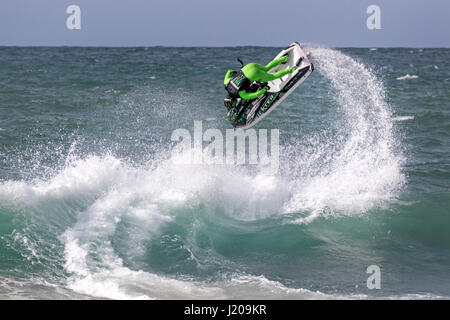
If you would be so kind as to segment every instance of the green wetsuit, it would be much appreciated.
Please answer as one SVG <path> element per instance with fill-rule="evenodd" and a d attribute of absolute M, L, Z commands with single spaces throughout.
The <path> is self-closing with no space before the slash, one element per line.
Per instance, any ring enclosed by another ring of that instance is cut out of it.
<path fill-rule="evenodd" d="M 256 81 L 268 82 L 282 77 L 288 74 L 293 72 L 296 68 L 291 68 L 280 70 L 273 74 L 268 73 L 271 69 L 277 66 L 281 63 L 287 61 L 287 56 L 283 56 L 270 62 L 270 63 L 265 66 L 260 65 L 255 63 L 250 63 L 246 65 L 241 69 L 243 73 L 251 82 Z M 256 92 L 249 93 L 244 90 L 238 92 L 240 97 L 244 99 L 253 99 L 257 98 L 263 94 L 267 91 L 267 87 L 264 88 Z M 228 70 L 224 80 L 224 84 L 227 85 L 232 77 L 232 70 Z"/>

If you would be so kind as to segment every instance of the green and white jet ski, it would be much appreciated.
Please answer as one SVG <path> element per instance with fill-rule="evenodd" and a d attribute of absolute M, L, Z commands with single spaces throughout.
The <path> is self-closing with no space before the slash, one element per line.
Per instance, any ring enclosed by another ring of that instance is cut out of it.
<path fill-rule="evenodd" d="M 269 90 L 258 98 L 249 100 L 244 100 L 239 98 L 234 101 L 234 106 L 229 108 L 228 119 L 235 128 L 241 128 L 245 129 L 250 128 L 259 122 L 271 112 L 309 76 L 314 69 L 313 64 L 309 61 L 308 56 L 303 50 L 298 42 L 294 42 L 287 48 L 283 50 L 276 56 L 274 60 L 286 55 L 290 56 L 287 62 L 273 68 L 269 73 L 275 73 L 280 70 L 297 66 L 295 71 L 280 78 L 268 82 Z M 251 92 L 255 92 L 263 88 L 266 84 L 259 82 L 253 82 L 250 87 Z"/>

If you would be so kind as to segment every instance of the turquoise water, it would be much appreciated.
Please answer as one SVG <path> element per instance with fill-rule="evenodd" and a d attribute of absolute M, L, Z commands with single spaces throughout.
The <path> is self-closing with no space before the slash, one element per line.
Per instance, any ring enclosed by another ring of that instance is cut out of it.
<path fill-rule="evenodd" d="M 180 127 L 193 131 L 194 120 L 202 120 L 204 130 L 215 127 L 223 132 L 230 128 L 222 102 L 225 92 L 221 81 L 227 68 L 237 68 L 237 56 L 247 62 L 267 63 L 281 48 L 242 47 L 236 48 L 26 48 L 2 47 L 0 51 L 0 298 L 75 299 L 106 298 L 206 299 L 249 298 L 287 299 L 450 298 L 450 90 L 450 49 L 369 49 L 308 47 L 316 71 L 255 129 L 280 129 L 280 166 L 276 175 L 261 174 L 258 165 L 179 165 L 173 160 L 171 133 Z M 366 268 L 372 264 L 381 268 L 381 289 L 368 290 Z"/>

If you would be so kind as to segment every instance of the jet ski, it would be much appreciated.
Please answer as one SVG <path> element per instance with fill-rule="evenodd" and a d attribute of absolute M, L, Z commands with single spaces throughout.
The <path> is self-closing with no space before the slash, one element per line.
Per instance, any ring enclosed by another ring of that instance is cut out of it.
<path fill-rule="evenodd" d="M 276 59 L 286 55 L 290 58 L 286 62 L 275 67 L 268 72 L 274 74 L 280 70 L 297 66 L 295 71 L 280 78 L 267 82 L 269 88 L 266 93 L 255 99 L 246 100 L 238 98 L 232 98 L 228 96 L 224 99 L 224 103 L 228 110 L 228 119 L 232 125 L 236 128 L 248 129 L 255 125 L 270 113 L 308 77 L 313 72 L 314 68 L 313 64 L 309 61 L 307 52 L 305 53 L 298 42 L 294 42 L 288 47 L 280 52 L 275 58 Z M 263 88 L 266 84 L 255 80 L 250 86 L 250 91 L 255 92 Z"/>

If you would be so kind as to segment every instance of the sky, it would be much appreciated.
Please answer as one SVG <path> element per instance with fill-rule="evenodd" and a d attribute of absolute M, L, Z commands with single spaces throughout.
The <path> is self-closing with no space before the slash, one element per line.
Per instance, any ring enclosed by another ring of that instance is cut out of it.
<path fill-rule="evenodd" d="M 268 46 L 283 46 L 294 41 L 336 47 L 450 47 L 450 0 L 282 0 L 147 0 L 0 0 L 0 46 L 238 46 L 245 45 Z M 78 5 L 81 11 L 80 22 L 81 29 L 67 29 L 66 22 L 70 15 L 66 11 L 70 5 Z M 380 10 L 380 29 L 368 29 L 366 20 L 372 15 L 367 13 L 369 5 L 377 5 Z"/>

